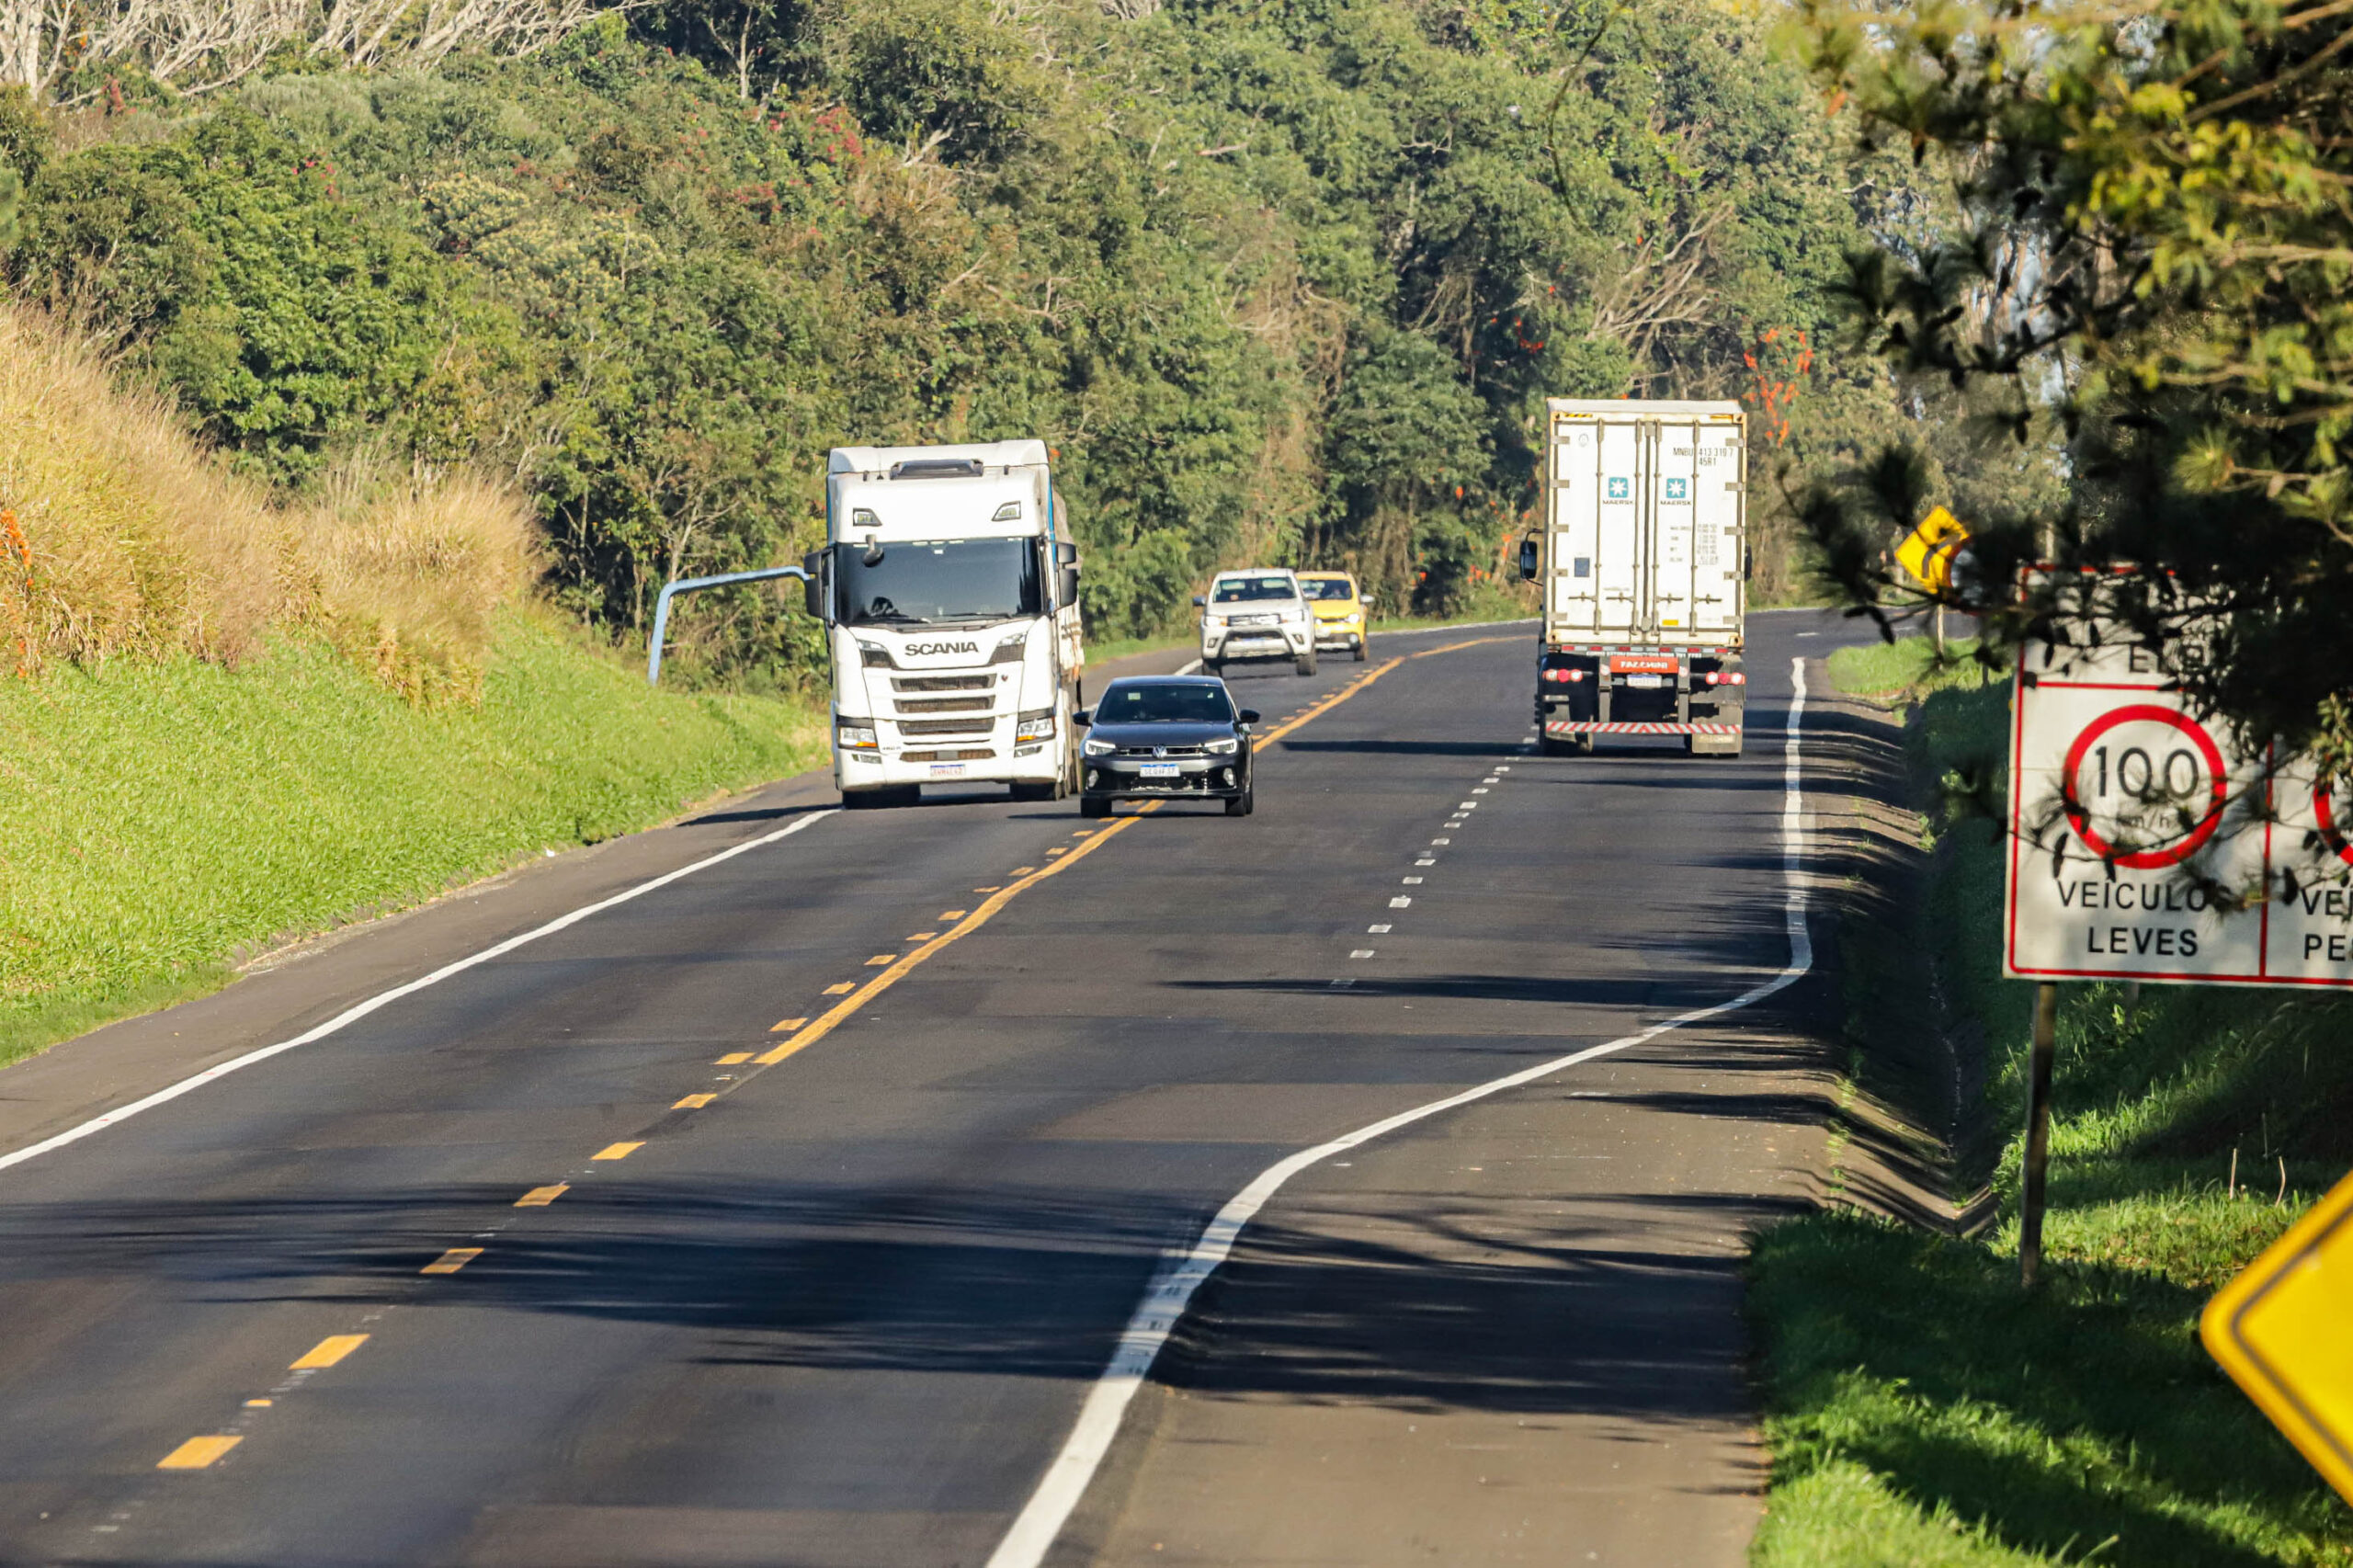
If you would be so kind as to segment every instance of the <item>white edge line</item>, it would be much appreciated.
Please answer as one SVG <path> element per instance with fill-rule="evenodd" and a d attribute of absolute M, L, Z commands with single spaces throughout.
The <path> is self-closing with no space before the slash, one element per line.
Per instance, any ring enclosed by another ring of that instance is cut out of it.
<path fill-rule="evenodd" d="M 1116 1437 L 1125 1410 L 1198 1290 L 1225 1259 L 1245 1224 L 1294 1175 L 1320 1162 L 1417 1121 L 1652 1040 L 1677 1028 L 1745 1008 L 1790 986 L 1812 969 L 1813 953 L 1802 874 L 1804 824 L 1801 747 L 1802 722 L 1807 692 L 1802 658 L 1792 658 L 1793 692 L 1785 724 L 1785 800 L 1782 815 L 1786 925 L 1790 961 L 1772 978 L 1727 1001 L 1686 1012 L 1631 1035 L 1560 1057 L 1392 1116 L 1291 1155 L 1266 1169 L 1222 1208 L 1187 1252 L 1166 1256 L 1121 1335 L 1111 1358 L 1087 1394 L 1070 1436 L 991 1557 L 985 1568 L 1038 1568 L 1056 1541 Z"/>
<path fill-rule="evenodd" d="M 281 1053 L 317 1041 L 393 1002 L 613 907 L 729 859 L 788 837 L 840 811 L 837 807 L 812 812 L 786 826 L 672 870 L 454 961 L 420 977 L 365 999 L 302 1034 L 224 1061 L 136 1101 L 124 1105 L 38 1142 L 0 1155 L 0 1170 L 11 1167 L 81 1140 L 181 1096 L 199 1087 Z"/>

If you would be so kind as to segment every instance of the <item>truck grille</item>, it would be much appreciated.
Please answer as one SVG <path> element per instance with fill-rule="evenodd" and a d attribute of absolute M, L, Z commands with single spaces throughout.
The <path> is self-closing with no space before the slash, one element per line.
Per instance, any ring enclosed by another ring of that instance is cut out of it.
<path fill-rule="evenodd" d="M 987 675 L 892 678 L 892 685 L 895 693 L 904 693 L 985 690 L 994 686 L 996 677 Z"/>
<path fill-rule="evenodd" d="M 936 762 L 983 760 L 993 758 L 995 755 L 993 748 L 975 748 L 910 750 L 901 753 L 902 761 L 932 761 Z"/>
<path fill-rule="evenodd" d="M 991 709 L 993 700 L 989 696 L 977 697 L 901 699 L 895 702 L 896 711 L 904 713 L 988 712 Z"/>
<path fill-rule="evenodd" d="M 983 717 L 975 719 L 920 721 L 915 720 L 902 721 L 898 726 L 904 735 L 987 735 L 993 733 L 994 720 Z"/>

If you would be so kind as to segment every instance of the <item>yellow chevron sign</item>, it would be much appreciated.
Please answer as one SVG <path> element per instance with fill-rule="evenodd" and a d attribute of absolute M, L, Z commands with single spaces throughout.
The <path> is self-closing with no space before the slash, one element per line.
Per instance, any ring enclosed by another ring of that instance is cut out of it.
<path fill-rule="evenodd" d="M 2353 1502 L 2353 1176 L 2349 1176 L 2210 1301 L 2200 1317 L 2200 1335 L 2211 1354 L 2338 1492 Z"/>
<path fill-rule="evenodd" d="M 1896 548 L 1896 558 L 1906 573 L 1925 588 L 1940 593 L 1950 589 L 1953 557 L 1972 538 L 1967 527 L 1941 505 L 1932 509 L 1919 526 Z"/>

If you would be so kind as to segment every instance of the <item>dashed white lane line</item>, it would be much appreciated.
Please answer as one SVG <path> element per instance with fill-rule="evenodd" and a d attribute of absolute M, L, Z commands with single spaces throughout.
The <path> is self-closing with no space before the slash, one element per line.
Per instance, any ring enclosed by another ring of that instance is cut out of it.
<path fill-rule="evenodd" d="M 1401 879 L 1401 884 L 1410 886 L 1422 884 L 1426 879 L 1416 876 L 1408 876 Z"/>
<path fill-rule="evenodd" d="M 1368 934 L 1373 934 L 1377 935 L 1389 933 L 1392 928 L 1391 925 L 1386 923 L 1371 925 L 1368 926 Z"/>
<path fill-rule="evenodd" d="M 1643 1044 L 1691 1024 L 1735 1013 L 1783 990 L 1809 972 L 1813 960 L 1802 874 L 1804 811 L 1802 785 L 1802 722 L 1807 692 L 1802 659 L 1792 659 L 1793 691 L 1785 724 L 1785 793 L 1781 821 L 1785 928 L 1790 948 L 1789 962 L 1769 978 L 1726 1001 L 1689 1010 L 1627 1036 L 1551 1060 L 1380 1120 L 1275 1163 L 1225 1204 L 1186 1252 L 1167 1256 L 1132 1314 L 1110 1359 L 1083 1403 L 1073 1431 L 990 1559 L 986 1568 L 1039 1568 L 1088 1485 L 1119 1430 L 1123 1414 L 1196 1291 L 1227 1257 L 1244 1227 L 1293 1176 L 1333 1156 L 1431 1117 Z"/>
<path fill-rule="evenodd" d="M 370 996 L 300 1035 L 225 1061 L 150 1095 L 41 1141 L 0 1155 L 0 1170 L 21 1164 L 112 1127 L 241 1070 L 324 1038 L 400 999 L 688 876 L 787 838 L 840 812 L 838 807 L 814 811 L 780 828 L 654 878 L 445 965 L 414 980 Z"/>
<path fill-rule="evenodd" d="M 1412 900 L 1410 896 L 1394 896 L 1389 902 L 1389 906 L 1392 908 L 1403 908 L 1410 906 Z"/>
<path fill-rule="evenodd" d="M 1375 951 L 1371 949 L 1353 949 L 1349 954 L 1350 960 L 1363 960 L 1370 959 L 1375 956 Z"/>

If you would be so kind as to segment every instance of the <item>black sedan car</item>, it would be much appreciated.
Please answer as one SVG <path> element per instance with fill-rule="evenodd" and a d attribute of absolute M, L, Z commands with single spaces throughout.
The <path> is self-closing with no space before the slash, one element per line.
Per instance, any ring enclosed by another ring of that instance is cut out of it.
<path fill-rule="evenodd" d="M 1094 707 L 1075 714 L 1077 723 L 1089 729 L 1082 746 L 1084 776 L 1079 814 L 1088 817 L 1108 817 L 1116 800 L 1168 799 L 1222 800 L 1228 816 L 1249 815 L 1254 806 L 1251 725 L 1260 717 L 1254 710 L 1237 710 L 1223 681 L 1215 676 L 1132 676 L 1111 682 Z"/>

